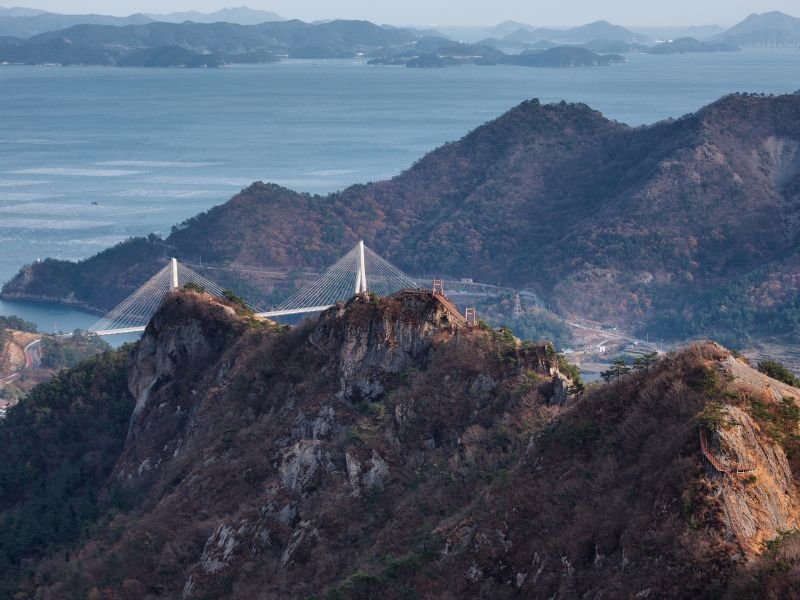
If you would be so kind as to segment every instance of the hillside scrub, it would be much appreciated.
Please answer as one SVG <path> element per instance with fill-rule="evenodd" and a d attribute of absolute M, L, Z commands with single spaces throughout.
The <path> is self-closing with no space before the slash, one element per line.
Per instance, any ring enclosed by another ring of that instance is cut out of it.
<path fill-rule="evenodd" d="M 292 329 L 257 320 L 234 305 L 191 289 L 171 294 L 126 360 L 128 397 L 118 405 L 131 419 L 114 421 L 125 442 L 104 454 L 103 467 L 83 484 L 122 509 L 110 512 L 101 501 L 84 521 L 94 523 L 77 542 L 74 536 L 29 563 L 33 575 L 19 584 L 26 597 L 193 598 L 385 598 L 644 597 L 720 597 L 737 589 L 749 567 L 770 573 L 748 549 L 799 524 L 793 469 L 784 469 L 799 418 L 795 390 L 784 390 L 787 401 L 774 397 L 760 375 L 711 342 L 690 346 L 578 394 L 568 364 L 551 346 L 520 342 L 506 329 L 468 325 L 446 300 L 428 293 L 406 292 L 387 298 L 361 297 L 342 303 Z M 71 406 L 95 389 L 120 389 L 121 362 L 94 375 L 81 366 L 56 380 L 82 384 L 47 400 L 54 406 Z M 706 463 L 698 440 L 701 426 L 721 461 L 746 461 L 748 455 L 761 457 L 757 472 L 730 482 Z M 4 515 L 20 510 L 35 483 L 23 479 L 0 508 Z M 20 447 L 17 466 L 43 450 L 34 440 Z M 65 548 L 80 559 L 80 570 L 62 556 Z M 792 551 L 788 543 L 775 553 L 783 563 Z"/>
<path fill-rule="evenodd" d="M 799 391 L 782 385 L 778 398 L 764 377 L 712 342 L 693 345 L 578 393 L 574 370 L 552 346 L 519 341 L 507 328 L 470 327 L 446 299 L 419 291 L 354 298 L 290 329 L 256 318 L 234 304 L 190 288 L 172 293 L 152 320 L 141 341 L 127 352 L 106 354 L 60 375 L 10 412 L 26 437 L 3 476 L 12 482 L 0 496 L 0 518 L 25 525 L 0 529 L 11 568 L 6 589 L 31 597 L 184 598 L 401 598 L 630 597 L 723 597 L 753 583 L 745 575 L 759 572 L 764 586 L 783 589 L 773 573 L 792 565 L 792 537 L 780 534 L 800 526 L 795 486 L 795 433 L 800 422 Z M 42 538 L 29 513 L 41 498 L 37 480 L 61 482 L 62 472 L 71 475 L 45 495 L 65 508 L 51 538 Z M 700 430 L 720 464 L 756 464 L 746 475 L 723 476 L 700 451 Z M 101 415 L 87 425 L 83 407 Z"/>

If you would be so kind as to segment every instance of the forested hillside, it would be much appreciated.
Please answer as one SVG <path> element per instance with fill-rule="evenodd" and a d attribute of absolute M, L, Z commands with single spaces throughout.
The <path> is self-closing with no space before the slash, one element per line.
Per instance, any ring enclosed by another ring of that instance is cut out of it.
<path fill-rule="evenodd" d="M 560 310 L 674 338 L 706 334 L 729 341 L 756 335 L 788 334 L 800 340 L 799 288 L 800 243 L 800 95 L 773 97 L 734 94 L 686 117 L 636 129 L 607 119 L 583 104 L 526 102 L 454 143 L 436 149 L 393 180 L 355 186 L 325 197 L 303 195 L 272 185 L 256 183 L 233 199 L 176 227 L 167 242 L 179 256 L 216 261 L 264 264 L 287 269 L 328 266 L 360 238 L 382 255 L 409 272 L 441 272 L 533 288 Z M 155 272 L 157 263 L 133 266 L 130 243 L 76 265 L 54 262 L 30 266 L 4 288 L 6 294 L 71 298 L 104 308 L 113 305 L 134 283 L 133 272 Z M 124 266 L 118 286 L 107 267 L 118 262 Z M 163 251 L 141 253 L 143 263 Z"/>

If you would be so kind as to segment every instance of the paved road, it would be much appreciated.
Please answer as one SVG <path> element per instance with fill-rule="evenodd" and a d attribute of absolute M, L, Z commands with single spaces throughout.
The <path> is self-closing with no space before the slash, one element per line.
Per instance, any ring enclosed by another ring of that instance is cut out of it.
<path fill-rule="evenodd" d="M 622 331 L 617 330 L 613 331 L 605 330 L 599 327 L 584 324 L 574 321 L 565 321 L 571 327 L 604 335 L 605 337 L 601 343 L 593 344 L 584 350 L 588 350 L 594 347 L 604 345 L 614 341 L 619 341 L 631 343 L 635 343 L 644 350 L 658 351 L 659 347 L 655 343 L 651 343 L 640 340 L 633 336 Z"/>
<path fill-rule="evenodd" d="M 15 373 L 0 379 L 0 385 L 4 385 L 12 382 L 18 380 L 25 369 L 31 369 L 34 365 L 33 350 L 35 346 L 41 343 L 41 339 L 37 339 L 26 346 L 24 351 L 26 362 L 25 366 Z"/>

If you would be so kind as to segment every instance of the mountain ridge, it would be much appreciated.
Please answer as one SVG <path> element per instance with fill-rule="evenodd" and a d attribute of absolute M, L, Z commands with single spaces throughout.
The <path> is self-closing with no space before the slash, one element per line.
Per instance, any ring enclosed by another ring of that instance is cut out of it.
<path fill-rule="evenodd" d="M 138 13 L 126 16 L 114 16 L 98 14 L 87 14 L 79 15 L 55 13 L 41 10 L 16 8 L 6 9 L 0 8 L 0 34 L 21 38 L 28 38 L 43 33 L 60 30 L 73 26 L 90 24 L 123 26 L 134 24 L 144 24 L 152 22 L 165 22 L 180 23 L 186 21 L 205 23 L 226 22 L 243 25 L 248 25 L 287 20 L 275 13 L 250 9 L 246 7 L 228 8 L 209 13 L 194 11 L 164 14 L 150 14 Z"/>
<path fill-rule="evenodd" d="M 136 14 L 125 17 L 119 17 L 95 14 L 79 15 L 64 15 L 53 13 L 41 12 L 35 15 L 21 16 L 4 16 L 0 14 L 0 34 L 24 39 L 50 31 L 60 30 L 77 25 L 89 24 L 122 26 L 134 24 L 145 24 L 153 21 L 143 14 Z"/>
<path fill-rule="evenodd" d="M 754 13 L 733 27 L 711 39 L 715 41 L 721 41 L 747 47 L 800 47 L 800 19 L 778 11 L 763 13 Z"/>
<path fill-rule="evenodd" d="M 173 22 L 189 21 L 201 23 L 227 22 L 242 25 L 254 25 L 266 22 L 283 21 L 288 20 L 273 12 L 252 9 L 245 6 L 230 8 L 225 8 L 209 13 L 205 13 L 196 11 L 178 12 L 163 14 L 146 14 L 152 21 Z"/>
<path fill-rule="evenodd" d="M 797 438 L 800 390 L 766 378 L 714 343 L 697 344 L 579 396 L 567 363 L 549 347 L 520 342 L 504 330 L 467 326 L 430 292 L 355 298 L 292 330 L 250 317 L 235 305 L 186 289 L 168 297 L 135 347 L 102 355 L 38 388 L 0 423 L 0 448 L 11 460 L 0 463 L 0 513 L 12 526 L 0 530 L 1 592 L 10 596 L 138 598 L 371 597 L 537 597 L 634 596 L 657 587 L 667 598 L 686 594 L 746 597 L 757 574 L 759 586 L 784 590 L 800 581 L 800 568 L 792 562 L 777 572 L 777 557 L 791 552 L 793 538 L 781 534 L 799 525 Z M 720 469 L 746 464 L 749 472 L 724 476 Z M 44 513 L 49 534 L 36 541 Z M 73 525 L 77 517 L 91 528 L 84 534 Z M 41 511 L 48 502 L 65 509 Z"/>
<path fill-rule="evenodd" d="M 349 188 L 324 197 L 301 194 L 273 185 L 255 184 L 230 200 L 175 227 L 165 246 L 156 238 L 110 250 L 78 265 L 50 260 L 28 266 L 2 290 L 9 297 L 62 297 L 109 309 L 159 267 L 155 258 L 172 251 L 197 263 L 198 256 L 218 263 L 267 264 L 277 268 L 325 268 L 360 239 L 406 272 L 441 272 L 533 289 L 566 315 L 584 316 L 675 339 L 713 334 L 738 344 L 754 337 L 800 334 L 795 295 L 799 287 L 792 275 L 798 262 L 800 174 L 800 96 L 731 95 L 681 119 L 634 128 L 608 120 L 584 104 L 526 102 L 454 142 L 435 149 L 394 179 Z"/>

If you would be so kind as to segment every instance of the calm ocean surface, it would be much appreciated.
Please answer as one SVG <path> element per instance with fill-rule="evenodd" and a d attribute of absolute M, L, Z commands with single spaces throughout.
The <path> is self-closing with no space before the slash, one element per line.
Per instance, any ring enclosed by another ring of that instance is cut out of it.
<path fill-rule="evenodd" d="M 303 192 L 325 193 L 353 184 L 392 177 L 443 142 L 454 140 L 526 99 L 581 101 L 620 121 L 636 126 L 691 112 L 727 93 L 737 91 L 783 93 L 800 89 L 800 52 L 749 51 L 740 53 L 663 56 L 630 55 L 628 63 L 605 68 L 543 69 L 512 67 L 467 67 L 427 70 L 369 66 L 351 61 L 290 61 L 279 64 L 207 70 L 0 66 L 0 282 L 8 279 L 24 264 L 45 256 L 79 260 L 132 235 L 169 232 L 170 226 L 223 201 L 254 180 L 272 181 Z M 94 318 L 60 308 L 0 303 L 0 314 L 17 313 L 37 321 L 43 329 L 85 327 Z"/>

